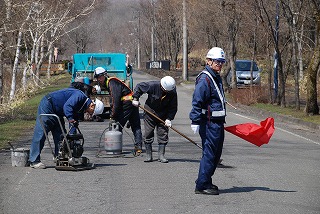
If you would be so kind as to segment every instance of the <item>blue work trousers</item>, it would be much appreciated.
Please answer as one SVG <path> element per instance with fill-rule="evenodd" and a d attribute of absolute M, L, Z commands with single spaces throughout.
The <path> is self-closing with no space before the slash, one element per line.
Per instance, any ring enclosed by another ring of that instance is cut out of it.
<path fill-rule="evenodd" d="M 222 152 L 223 145 L 224 139 L 224 122 L 217 122 L 202 120 L 200 124 L 199 133 L 202 140 L 202 146 L 203 150 L 202 154 L 202 158 L 200 162 L 198 177 L 196 181 L 196 189 L 201 190 L 208 189 L 212 188 L 213 183 L 212 182 L 212 177 L 216 169 L 220 159 Z"/>
<path fill-rule="evenodd" d="M 39 117 L 40 114 L 55 114 L 53 106 L 51 101 L 46 97 L 44 97 L 40 102 L 38 109 L 37 115 L 36 124 L 34 128 L 34 133 L 30 149 L 30 156 L 29 158 L 30 162 L 39 162 L 40 160 L 40 154 L 44 146 L 44 145 L 46 138 L 44 131 L 41 125 L 40 120 L 41 120 L 47 134 L 51 131 L 53 138 L 55 146 L 55 150 L 54 152 L 56 156 L 57 156 L 59 148 L 59 143 L 61 139 L 62 131 L 58 121 L 56 117 L 50 116 L 43 116 Z M 65 129 L 63 117 L 59 117 L 64 130 L 65 132 Z"/>

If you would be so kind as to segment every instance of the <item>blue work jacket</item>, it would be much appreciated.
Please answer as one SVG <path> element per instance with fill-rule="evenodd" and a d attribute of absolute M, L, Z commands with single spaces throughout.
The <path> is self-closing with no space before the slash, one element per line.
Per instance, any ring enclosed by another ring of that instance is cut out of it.
<path fill-rule="evenodd" d="M 84 113 L 88 108 L 92 101 L 81 91 L 77 89 L 71 88 L 67 88 L 49 93 L 45 98 L 46 98 L 51 102 L 53 106 L 54 112 L 57 116 L 61 117 L 65 116 L 68 120 L 69 121 L 75 119 L 73 120 L 78 120 L 80 115 Z"/>
<path fill-rule="evenodd" d="M 195 89 L 193 94 L 192 105 L 192 109 L 189 115 L 190 119 L 194 125 L 199 125 L 201 119 L 216 121 L 221 121 L 225 122 L 226 111 L 225 110 L 225 98 L 223 88 L 222 80 L 219 74 L 214 71 L 208 66 L 206 66 L 204 71 L 203 71 L 197 76 L 195 84 Z M 204 73 L 207 72 L 212 76 L 210 78 L 208 74 Z M 215 81 L 217 86 L 216 88 L 213 81 Z"/>

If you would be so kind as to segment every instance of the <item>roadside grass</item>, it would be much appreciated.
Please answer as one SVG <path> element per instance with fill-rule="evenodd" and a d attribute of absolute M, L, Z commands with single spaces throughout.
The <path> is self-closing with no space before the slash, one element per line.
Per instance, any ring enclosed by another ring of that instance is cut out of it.
<path fill-rule="evenodd" d="M 292 103 L 293 99 L 293 95 L 288 93 L 287 100 L 291 100 L 291 103 L 287 104 L 286 108 L 276 105 L 270 104 L 268 101 L 268 89 L 265 87 L 258 87 L 251 91 L 250 88 L 232 89 L 230 94 L 227 94 L 227 98 L 230 98 L 233 102 L 238 103 L 245 105 L 250 106 L 270 112 L 279 114 L 293 117 L 301 120 L 307 122 L 315 123 L 320 125 L 320 115 L 316 115 L 308 116 L 304 111 L 305 106 L 301 103 L 300 110 L 296 110 Z"/>
<path fill-rule="evenodd" d="M 31 132 L 32 129 L 35 124 L 35 121 L 25 120 L 15 119 L 17 120 L 10 121 L 0 125 L 0 134 L 1 132 L 0 139 L 0 149 L 9 148 L 9 144 L 7 143 L 11 143 L 14 145 L 16 144 L 17 140 L 22 138 L 27 132 Z"/>
<path fill-rule="evenodd" d="M 304 121 L 313 123 L 318 124 L 320 125 L 320 115 L 316 115 L 308 116 L 303 110 L 303 106 L 298 112 L 294 107 L 290 107 L 282 108 L 281 107 L 270 104 L 261 103 L 257 103 L 253 105 L 254 107 L 265 110 L 271 112 L 283 115 L 292 116 L 292 117 L 300 119 Z"/>
<path fill-rule="evenodd" d="M 33 128 L 35 124 L 36 117 L 38 105 L 43 96 L 50 92 L 64 88 L 69 87 L 71 78 L 69 74 L 62 74 L 57 76 L 53 76 L 51 80 L 49 85 L 44 88 L 39 89 L 27 98 L 21 102 L 17 107 L 12 108 L 4 114 L 5 120 L 0 123 L 0 149 L 9 148 L 8 141 L 14 145 L 19 142 L 21 142 L 21 139 L 28 133 L 32 134 Z"/>

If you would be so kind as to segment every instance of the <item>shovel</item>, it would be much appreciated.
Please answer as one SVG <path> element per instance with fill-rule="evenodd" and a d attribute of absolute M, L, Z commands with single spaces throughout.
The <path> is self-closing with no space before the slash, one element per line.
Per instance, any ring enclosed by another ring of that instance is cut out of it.
<path fill-rule="evenodd" d="M 199 148 L 202 149 L 202 147 L 191 139 L 176 129 L 171 126 L 172 127 L 168 127 L 170 128 L 176 132 L 180 135 L 188 140 Z M 154 114 L 150 111 L 140 105 L 139 106 L 140 108 L 160 121 L 161 123 L 165 124 L 165 122 L 160 118 Z"/>

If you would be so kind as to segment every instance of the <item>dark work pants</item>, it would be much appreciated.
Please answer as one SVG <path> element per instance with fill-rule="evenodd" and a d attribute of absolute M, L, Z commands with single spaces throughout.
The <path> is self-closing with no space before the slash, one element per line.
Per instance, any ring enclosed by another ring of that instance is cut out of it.
<path fill-rule="evenodd" d="M 223 145 L 224 139 L 224 122 L 211 122 L 213 121 L 208 122 L 207 120 L 203 120 L 200 124 L 199 134 L 202 140 L 202 147 L 203 149 L 202 158 L 200 162 L 198 177 L 196 181 L 196 189 L 201 190 L 212 188 L 213 183 L 212 182 L 212 177 L 214 174 L 220 159 L 222 152 Z"/>
<path fill-rule="evenodd" d="M 128 120 L 130 123 L 131 129 L 134 136 L 135 142 L 135 146 L 142 146 L 142 135 L 140 117 L 139 112 L 139 108 L 137 107 L 132 106 L 129 108 L 124 109 L 122 113 L 114 120 L 118 121 L 121 125 L 119 132 L 120 130 L 122 133 L 122 129 Z"/>
<path fill-rule="evenodd" d="M 147 113 L 144 114 L 144 119 L 145 137 L 145 141 L 144 139 L 145 144 L 149 144 L 153 143 L 154 139 L 154 133 L 156 129 L 157 135 L 158 144 L 165 144 L 165 146 L 168 142 L 168 134 L 169 128 L 162 123 L 157 119 L 151 116 Z"/>

